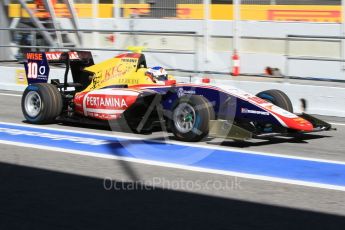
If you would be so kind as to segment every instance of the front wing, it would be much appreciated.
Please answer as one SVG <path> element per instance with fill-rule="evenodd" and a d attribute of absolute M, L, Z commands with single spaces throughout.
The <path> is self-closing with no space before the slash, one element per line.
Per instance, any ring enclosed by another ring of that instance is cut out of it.
<path fill-rule="evenodd" d="M 313 124 L 314 127 L 312 131 L 299 131 L 288 129 L 286 129 L 286 132 L 263 132 L 259 133 L 251 131 L 242 127 L 241 128 L 241 124 L 235 124 L 227 120 L 211 120 L 209 124 L 210 129 L 209 134 L 210 137 L 229 139 L 238 140 L 246 140 L 254 138 L 267 138 L 277 136 L 292 136 L 296 134 L 317 132 L 321 131 L 325 131 L 336 130 L 332 125 L 315 117 L 305 113 L 302 113 L 299 117 L 303 118 Z"/>

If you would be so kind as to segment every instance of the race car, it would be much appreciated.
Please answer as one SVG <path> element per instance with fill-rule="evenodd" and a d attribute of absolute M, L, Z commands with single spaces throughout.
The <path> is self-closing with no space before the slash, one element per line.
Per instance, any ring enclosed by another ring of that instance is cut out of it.
<path fill-rule="evenodd" d="M 246 140 L 252 138 L 267 137 L 279 135 L 292 135 L 311 132 L 331 130 L 331 125 L 306 113 L 294 114 L 291 102 L 287 95 L 279 90 L 266 90 L 255 95 L 243 91 L 228 85 L 219 85 L 215 86 L 205 83 L 178 83 L 174 77 L 168 74 L 164 68 L 158 66 L 149 68 L 146 63 L 145 55 L 139 51 L 124 53 L 97 64 L 94 63 L 91 52 L 83 51 L 72 51 L 68 52 L 38 52 L 26 54 L 25 68 L 28 85 L 23 94 L 22 101 L 22 111 L 27 122 L 34 124 L 57 122 L 80 123 L 100 123 L 117 124 L 130 130 L 139 133 L 152 131 L 156 126 L 174 134 L 175 138 L 182 141 L 199 141 L 207 136 L 238 140 Z M 48 82 L 50 66 L 54 64 L 65 64 L 65 73 L 63 82 L 53 78 Z M 69 71 L 70 71 L 74 82 L 68 82 Z"/>

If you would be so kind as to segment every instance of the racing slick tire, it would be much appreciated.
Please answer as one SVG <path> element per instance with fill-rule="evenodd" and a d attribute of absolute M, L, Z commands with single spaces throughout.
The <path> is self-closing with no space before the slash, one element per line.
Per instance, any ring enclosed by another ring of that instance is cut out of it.
<path fill-rule="evenodd" d="M 173 108 L 172 114 L 172 118 L 170 120 L 170 126 L 173 133 L 176 139 L 183 141 L 190 142 L 195 142 L 200 140 L 208 134 L 209 130 L 209 121 L 215 117 L 213 109 L 208 100 L 202 96 L 196 95 L 187 95 L 179 98 L 177 102 Z"/>
<path fill-rule="evenodd" d="M 56 117 L 60 115 L 62 111 L 63 107 L 63 102 L 62 97 L 58 89 L 54 85 L 47 83 L 39 83 L 33 84 L 28 86 L 25 90 L 22 97 L 21 106 L 23 114 L 26 120 L 30 123 L 36 124 L 40 124 L 51 123 L 55 121 Z"/>
<path fill-rule="evenodd" d="M 273 89 L 271 90 L 269 90 L 258 93 L 256 96 L 269 102 L 283 109 L 292 113 L 293 113 L 293 107 L 291 101 L 287 95 L 283 92 L 279 90 Z"/>

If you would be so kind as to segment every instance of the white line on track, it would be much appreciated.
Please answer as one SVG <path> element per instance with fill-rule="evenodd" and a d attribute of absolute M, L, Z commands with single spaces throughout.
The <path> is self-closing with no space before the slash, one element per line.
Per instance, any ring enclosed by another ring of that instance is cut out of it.
<path fill-rule="evenodd" d="M 345 124 L 343 123 L 327 122 L 332 125 L 342 126 L 345 126 Z"/>
<path fill-rule="evenodd" d="M 70 150 L 62 148 L 41 146 L 39 145 L 20 143 L 0 140 L 0 144 L 12 145 L 22 147 L 32 148 L 50 151 L 54 151 L 67 153 L 79 155 L 88 156 L 107 159 L 119 160 L 148 165 L 152 165 L 162 167 L 166 167 L 196 172 L 207 173 L 232 176 L 250 179 L 288 184 L 304 186 L 316 188 L 328 189 L 332 190 L 345 191 L 345 186 L 340 186 L 318 183 L 295 180 L 264 176 L 249 174 L 228 171 L 209 169 L 197 167 L 180 165 L 176 164 L 159 162 L 155 161 L 136 159 L 135 158 L 121 157 L 111 155 L 94 153 L 75 150 Z"/>
<path fill-rule="evenodd" d="M 5 96 L 11 96 L 16 97 L 20 97 L 23 95 L 17 94 L 4 93 L 0 93 L 0 95 Z"/>
<path fill-rule="evenodd" d="M 232 147 L 227 147 L 211 145 L 203 145 L 195 143 L 191 143 L 175 141 L 171 140 L 165 141 L 167 140 L 147 140 L 147 136 L 143 137 L 115 133 L 111 134 L 107 134 L 93 133 L 83 131 L 75 130 L 70 130 L 58 128 L 46 127 L 38 126 L 27 124 L 10 123 L 6 122 L 0 122 L 0 124 L 9 125 L 28 127 L 30 128 L 37 129 L 49 130 L 67 132 L 72 134 L 75 133 L 98 136 L 103 137 L 108 137 L 125 139 L 130 140 L 138 140 L 154 142 L 160 143 L 171 144 L 182 146 L 195 147 L 209 149 L 227 151 L 232 152 L 230 151 L 238 152 L 246 154 L 250 154 L 268 156 L 283 158 L 290 159 L 302 160 L 318 162 L 338 164 L 345 165 L 344 161 L 329 160 L 325 159 L 307 157 L 303 157 L 292 155 L 285 155 L 273 153 L 269 153 L 256 151 L 244 150 Z"/>

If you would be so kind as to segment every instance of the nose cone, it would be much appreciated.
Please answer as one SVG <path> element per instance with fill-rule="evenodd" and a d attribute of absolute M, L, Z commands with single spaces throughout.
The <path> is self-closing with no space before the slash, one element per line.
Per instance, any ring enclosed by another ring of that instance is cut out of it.
<path fill-rule="evenodd" d="M 301 131 L 313 131 L 314 127 L 310 122 L 300 117 L 291 119 L 287 122 L 285 123 L 287 124 L 289 128 Z"/>

